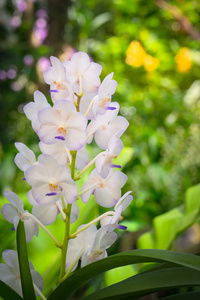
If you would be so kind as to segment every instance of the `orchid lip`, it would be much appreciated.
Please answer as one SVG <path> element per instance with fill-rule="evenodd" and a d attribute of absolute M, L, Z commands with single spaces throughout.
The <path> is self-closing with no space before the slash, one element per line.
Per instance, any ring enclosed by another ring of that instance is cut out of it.
<path fill-rule="evenodd" d="M 53 196 L 58 194 L 55 192 L 50 192 L 52 193 L 48 193 L 44 196 Z"/>
<path fill-rule="evenodd" d="M 11 228 L 12 231 L 16 231 L 15 230 L 14 226 L 13 228 Z"/>
<path fill-rule="evenodd" d="M 117 227 L 118 229 L 125 230 L 127 229 L 127 226 L 119 225 L 118 223 Z"/>
<path fill-rule="evenodd" d="M 50 94 L 52 92 L 57 92 L 55 93 L 60 92 L 56 89 L 54 90 L 49 90 Z"/>
<path fill-rule="evenodd" d="M 109 110 L 115 110 L 116 108 L 117 107 L 112 107 L 110 106 L 106 109 Z"/>
<path fill-rule="evenodd" d="M 65 140 L 66 139 L 62 136 L 56 136 L 55 139 Z"/>
<path fill-rule="evenodd" d="M 111 164 L 111 167 L 116 168 L 121 168 L 121 165 L 119 165 Z"/>
<path fill-rule="evenodd" d="M 23 180 L 25 181 L 26 179 L 24 176 Z"/>

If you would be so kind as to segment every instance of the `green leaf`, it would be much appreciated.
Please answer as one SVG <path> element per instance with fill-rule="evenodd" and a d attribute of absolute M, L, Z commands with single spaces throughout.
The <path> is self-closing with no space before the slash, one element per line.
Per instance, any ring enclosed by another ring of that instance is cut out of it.
<path fill-rule="evenodd" d="M 179 268 L 171 268 L 163 270 L 160 270 L 143 274 L 139 274 L 138 276 L 134 276 L 121 282 L 96 292 L 84 298 L 84 300 L 120 300 L 136 299 L 138 297 L 154 292 L 165 289 L 169 289 L 187 286 L 193 286 L 200 285 L 200 274 L 198 271 L 190 269 L 183 267 Z"/>
<path fill-rule="evenodd" d="M 175 295 L 170 296 L 162 298 L 162 300 L 199 300 L 200 298 L 200 292 L 189 292 L 187 293 Z"/>
<path fill-rule="evenodd" d="M 4 282 L 0 281 L 0 297 L 1 297 L 5 300 L 23 300 L 23 298 L 11 288 L 6 284 Z"/>
<path fill-rule="evenodd" d="M 105 273 L 105 280 L 106 286 L 108 286 L 119 282 L 130 277 L 131 276 L 136 275 L 137 273 L 131 265 L 126 265 L 128 266 L 124 266 L 113 269 L 110 270 Z"/>
<path fill-rule="evenodd" d="M 17 228 L 17 249 L 19 262 L 21 281 L 22 285 L 22 289 L 24 300 L 36 300 L 36 298 L 32 280 L 28 258 L 27 254 L 26 239 L 25 234 L 24 223 L 20 220 L 18 225 Z"/>
<path fill-rule="evenodd" d="M 147 232 L 140 236 L 137 243 L 138 248 L 145 249 L 151 248 L 158 249 L 169 249 L 175 239 L 189 227 L 198 220 L 199 216 L 200 208 L 200 196 L 199 198 L 200 190 L 200 184 L 197 185 L 190 188 L 186 191 L 185 205 L 182 205 L 154 218 L 153 223 L 153 230 Z"/>
<path fill-rule="evenodd" d="M 71 274 L 71 276 L 61 283 L 51 295 L 47 300 L 55 300 L 62 299 L 62 297 L 67 297 L 75 290 L 88 280 L 101 273 L 117 267 L 133 264 L 148 262 L 164 262 L 173 263 L 177 265 L 184 266 L 196 270 L 200 271 L 200 257 L 194 255 L 188 254 L 169 251 L 153 249 L 153 250 L 144 249 L 142 250 L 136 250 L 125 252 L 111 256 L 97 262 L 88 265 Z"/>

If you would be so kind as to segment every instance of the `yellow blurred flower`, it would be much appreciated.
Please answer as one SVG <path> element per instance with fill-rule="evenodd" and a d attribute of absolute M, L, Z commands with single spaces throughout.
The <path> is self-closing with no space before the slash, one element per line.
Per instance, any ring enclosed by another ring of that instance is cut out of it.
<path fill-rule="evenodd" d="M 143 65 L 144 59 L 146 55 L 146 53 L 142 46 L 141 45 L 138 41 L 132 41 L 129 45 L 129 46 L 126 52 L 126 63 L 134 67 L 139 67 Z"/>
<path fill-rule="evenodd" d="M 154 70 L 159 66 L 160 62 L 157 58 L 155 58 L 148 54 L 146 52 L 140 43 L 141 42 L 136 41 L 132 41 L 129 45 L 129 46 L 126 52 L 126 60 L 125 60 L 127 64 L 132 66 L 136 68 L 141 66 L 144 65 L 145 70 L 148 72 L 150 72 Z"/>
<path fill-rule="evenodd" d="M 155 58 L 150 55 L 147 54 L 144 59 L 144 67 L 146 71 L 150 72 L 156 69 L 160 64 L 160 63 L 159 59 Z"/>
<path fill-rule="evenodd" d="M 175 57 L 174 59 L 177 64 L 177 71 L 180 73 L 184 73 L 188 72 L 191 68 L 192 66 L 192 62 L 191 58 L 190 51 L 187 47 L 184 47 L 180 49 L 178 53 Z"/>

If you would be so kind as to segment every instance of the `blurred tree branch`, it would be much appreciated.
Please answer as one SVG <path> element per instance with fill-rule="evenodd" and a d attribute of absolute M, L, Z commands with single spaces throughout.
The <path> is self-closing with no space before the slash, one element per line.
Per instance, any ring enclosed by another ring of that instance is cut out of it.
<path fill-rule="evenodd" d="M 47 1 L 48 5 L 49 25 L 49 30 L 47 38 L 48 45 L 51 46 L 54 51 L 54 55 L 58 55 L 62 50 L 61 49 L 66 24 L 68 19 L 67 10 L 70 6 L 71 4 L 71 0 L 49 0 Z"/>
<path fill-rule="evenodd" d="M 172 15 L 179 23 L 182 29 L 194 39 L 200 42 L 200 32 L 195 28 L 192 25 L 187 17 L 183 15 L 183 14 L 178 7 L 175 6 L 167 3 L 166 1 L 162 0 L 157 0 L 157 5 L 164 10 L 172 14 Z"/>

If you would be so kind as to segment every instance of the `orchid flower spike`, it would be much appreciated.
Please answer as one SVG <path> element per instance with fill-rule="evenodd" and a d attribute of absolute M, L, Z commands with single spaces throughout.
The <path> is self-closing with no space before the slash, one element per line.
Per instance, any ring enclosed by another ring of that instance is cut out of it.
<path fill-rule="evenodd" d="M 14 224 L 14 229 L 16 230 L 20 219 L 24 222 L 26 238 L 26 243 L 30 242 L 34 235 L 38 236 L 38 225 L 31 219 L 26 216 L 22 216 L 29 211 L 24 211 L 24 205 L 23 203 L 16 194 L 10 191 L 7 191 L 3 193 L 10 203 L 11 204 L 5 204 L 2 208 L 1 212 L 2 214 L 9 223 Z"/>
<path fill-rule="evenodd" d="M 7 284 L 10 287 L 15 291 L 22 297 L 22 289 L 21 282 L 19 265 L 17 252 L 13 250 L 5 250 L 2 254 L 3 258 L 5 262 L 0 264 L 0 280 Z M 33 282 L 42 293 L 43 287 L 43 280 L 40 274 L 36 271 L 35 270 L 31 262 L 29 261 L 30 270 L 33 281 Z M 40 296 L 37 293 L 36 291 L 36 296 Z"/>
<path fill-rule="evenodd" d="M 133 196 L 129 194 L 133 192 L 132 191 L 128 191 L 130 192 L 125 193 L 119 200 L 115 206 L 114 209 L 115 212 L 113 216 L 105 216 L 100 222 L 101 226 L 104 226 L 109 225 L 112 229 L 113 230 L 116 228 L 124 230 L 128 229 L 126 228 L 128 227 L 118 224 L 118 222 L 122 219 L 121 215 L 122 213 L 128 206 L 132 201 L 133 200 Z"/>

